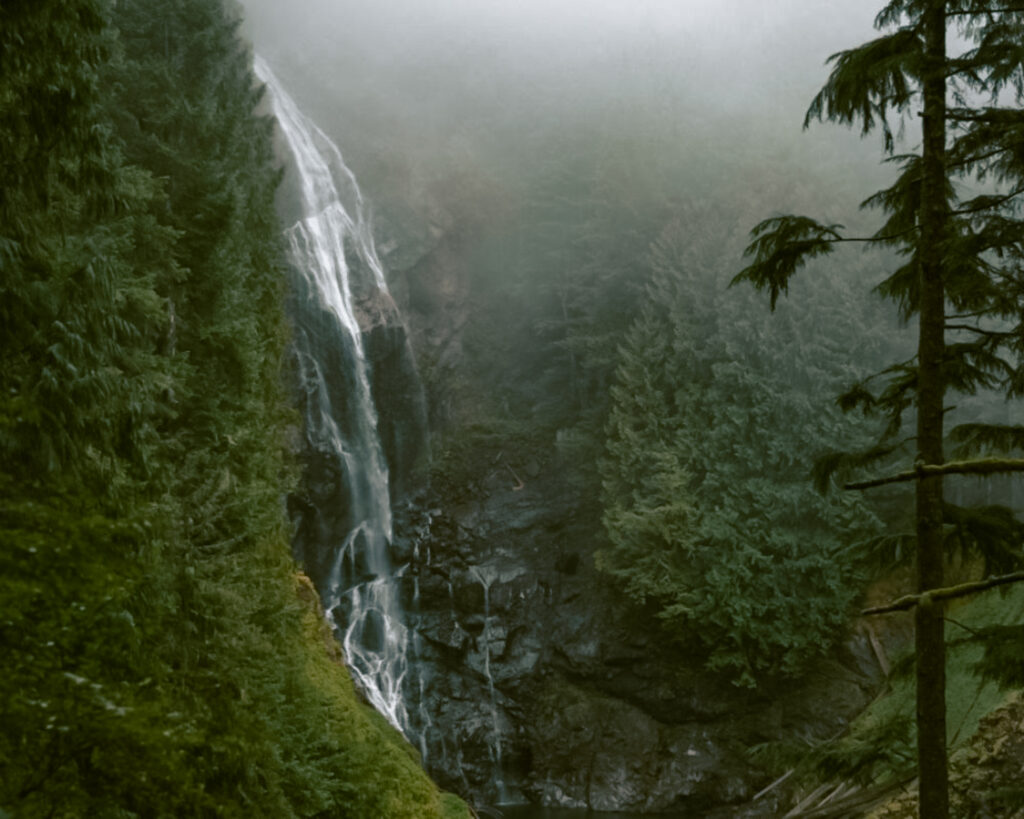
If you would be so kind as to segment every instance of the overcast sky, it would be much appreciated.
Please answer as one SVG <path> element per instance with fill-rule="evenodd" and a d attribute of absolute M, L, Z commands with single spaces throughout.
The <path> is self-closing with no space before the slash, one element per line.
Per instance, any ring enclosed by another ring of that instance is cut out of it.
<path fill-rule="evenodd" d="M 807 105 L 827 76 L 826 57 L 874 36 L 872 24 L 881 0 L 289 0 L 243 0 L 248 19 L 244 30 L 299 103 L 340 144 L 358 174 L 403 161 L 418 169 L 438 167 L 457 145 L 472 141 L 476 156 L 488 163 L 525 143 L 535 123 L 565 121 L 567 130 L 584 133 L 607 127 L 689 134 L 688 155 L 719 150 L 722 132 L 747 139 L 753 150 L 832 151 L 822 163 L 833 164 L 837 144 L 844 161 L 873 163 L 880 155 L 877 139 L 861 146 L 855 136 L 833 127 L 814 128 L 809 136 L 800 129 Z M 550 130 L 533 138 L 542 148 Z"/>
<path fill-rule="evenodd" d="M 871 25 L 879 0 L 289 0 L 245 0 L 256 49 L 275 62 L 361 63 L 366 75 L 405 66 L 431 67 L 460 61 L 465 71 L 486 70 L 489 63 L 500 62 L 506 69 L 534 71 L 640 70 L 656 56 L 674 55 L 677 67 L 690 71 L 690 80 L 724 96 L 744 95 L 754 101 L 777 89 L 796 85 L 813 91 L 825 77 L 824 60 L 833 51 L 859 43 L 871 35 Z"/>

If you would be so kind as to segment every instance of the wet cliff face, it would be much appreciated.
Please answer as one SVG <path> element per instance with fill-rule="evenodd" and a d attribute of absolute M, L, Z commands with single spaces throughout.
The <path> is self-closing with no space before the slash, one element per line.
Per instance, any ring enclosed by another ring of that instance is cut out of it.
<path fill-rule="evenodd" d="M 439 782 L 483 802 L 522 797 L 544 804 L 610 810 L 699 812 L 747 802 L 767 782 L 745 751 L 755 744 L 789 737 L 822 738 L 835 734 L 869 699 L 878 674 L 866 641 L 856 639 L 801 687 L 752 694 L 699 671 L 699 660 L 666 643 L 656 626 L 624 601 L 592 567 L 592 524 L 578 511 L 588 506 L 561 483 L 558 458 L 548 460 L 513 465 L 500 459 L 458 498 L 429 497 L 436 504 L 409 508 L 397 528 L 413 535 L 395 544 L 413 558 L 408 595 L 418 586 L 418 601 L 411 619 L 419 635 L 425 709 L 432 721 L 425 734 L 426 765 Z M 736 815 L 774 815 L 775 803 L 769 798 Z"/>
<path fill-rule="evenodd" d="M 439 237 L 400 273 L 394 288 L 427 378 L 428 411 L 435 434 L 435 480 L 397 515 L 394 564 L 410 563 L 402 583 L 415 634 L 425 764 L 439 783 L 481 803 L 526 799 L 548 805 L 707 815 L 718 805 L 745 805 L 768 781 L 746 751 L 755 744 L 786 738 L 823 738 L 833 735 L 872 697 L 880 676 L 867 640 L 856 636 L 802 685 L 753 694 L 700 671 L 700 661 L 666 642 L 653 619 L 628 604 L 592 564 L 600 527 L 597 505 L 566 477 L 570 471 L 553 444 L 524 446 L 513 436 L 473 432 L 478 402 L 462 330 L 471 321 L 475 295 L 456 237 Z M 776 804 L 771 795 L 728 815 L 774 815 Z M 446 463 L 446 451 L 472 436 L 472 444 Z"/>

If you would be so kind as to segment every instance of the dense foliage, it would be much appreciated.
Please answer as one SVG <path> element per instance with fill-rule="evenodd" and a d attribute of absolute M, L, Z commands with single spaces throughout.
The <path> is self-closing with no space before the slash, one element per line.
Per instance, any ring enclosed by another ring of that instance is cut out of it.
<path fill-rule="evenodd" d="M 284 436 L 291 419 L 279 380 L 287 330 L 282 311 L 284 269 L 272 199 L 277 180 L 271 147 L 272 123 L 253 114 L 260 100 L 232 10 L 213 0 L 31 1 L 0 6 L 0 593 L 0 812 L 16 816 L 461 816 L 461 803 L 442 797 L 418 768 L 412 750 L 372 711 L 359 703 L 347 674 L 329 651 L 313 598 L 294 570 L 283 503 L 294 472 L 284 457 Z"/>
<path fill-rule="evenodd" d="M 621 345 L 606 438 L 607 456 L 602 462 L 604 522 L 610 543 L 598 553 L 598 565 L 621 579 L 632 597 L 653 604 L 674 638 L 699 649 L 711 669 L 724 669 L 736 681 L 749 686 L 771 675 L 796 675 L 829 647 L 843 628 L 858 587 L 858 573 L 842 553 L 877 531 L 878 520 L 866 505 L 857 498 L 826 498 L 814 491 L 808 479 L 814 452 L 857 439 L 856 425 L 844 421 L 827 396 L 845 371 L 843 343 L 854 326 L 871 318 L 837 287 L 807 294 L 816 304 L 813 319 L 791 312 L 775 323 L 744 294 L 724 289 L 721 263 L 709 267 L 688 234 L 703 227 L 699 213 L 668 227 L 651 252 L 652 275 L 640 313 Z M 830 341 L 821 330 L 826 325 L 837 335 Z"/>

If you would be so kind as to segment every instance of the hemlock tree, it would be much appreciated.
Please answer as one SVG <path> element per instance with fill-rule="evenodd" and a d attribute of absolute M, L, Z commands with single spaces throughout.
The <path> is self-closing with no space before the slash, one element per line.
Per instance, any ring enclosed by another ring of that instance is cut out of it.
<path fill-rule="evenodd" d="M 832 73 L 806 113 L 805 127 L 814 119 L 860 125 L 864 134 L 880 129 L 886 155 L 900 168 L 895 182 L 861 204 L 884 212 L 885 223 L 870 237 L 848 237 L 841 226 L 792 215 L 771 218 L 755 226 L 747 253 L 753 262 L 736 276 L 770 292 L 772 308 L 792 276 L 809 259 L 829 253 L 840 242 L 875 242 L 895 248 L 907 260 L 877 287 L 880 293 L 898 303 L 903 318 L 918 317 L 918 355 L 878 374 L 878 386 L 862 382 L 839 399 L 842 406 L 881 414 L 889 420 L 873 456 L 889 456 L 907 446 L 899 442 L 904 415 L 916 414 L 914 468 L 903 473 L 847 486 L 858 489 L 901 481 L 916 481 L 916 558 L 919 595 L 915 598 L 917 714 L 920 817 L 931 819 L 948 817 L 945 706 L 945 655 L 942 592 L 944 547 L 943 474 L 981 474 L 1019 469 L 1022 462 L 1006 459 L 944 463 L 946 395 L 994 388 L 1014 397 L 1024 392 L 1022 313 L 1024 233 L 1018 214 L 1024 186 L 1024 47 L 1024 5 L 988 0 L 892 0 L 874 21 L 885 34 L 856 48 L 831 56 Z M 1021 446 L 1024 428 L 973 425 L 952 432 L 973 451 Z M 918 116 L 923 126 L 918 149 L 897 155 L 895 147 Z M 870 464 L 872 454 L 857 458 L 830 458 L 830 467 Z M 954 54 L 946 52 L 952 30 L 964 46 Z"/>

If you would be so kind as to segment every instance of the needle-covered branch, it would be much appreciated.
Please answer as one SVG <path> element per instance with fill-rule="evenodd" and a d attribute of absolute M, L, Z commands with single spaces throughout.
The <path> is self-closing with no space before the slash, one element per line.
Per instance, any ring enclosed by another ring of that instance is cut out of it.
<path fill-rule="evenodd" d="M 972 456 L 982 456 L 994 451 L 1008 453 L 1017 450 L 1024 450 L 1024 426 L 1011 424 L 1005 425 L 971 423 L 958 425 L 950 431 L 950 439 L 958 444 L 954 453 L 957 459 L 964 460 Z"/>
<path fill-rule="evenodd" d="M 1024 6 L 1018 5 L 1008 5 L 999 7 L 984 7 L 980 10 L 973 7 L 960 10 L 946 10 L 946 17 L 974 16 L 982 12 L 990 15 L 999 14 L 1009 14 L 1024 13 Z"/>
<path fill-rule="evenodd" d="M 824 224 L 805 216 L 785 215 L 766 219 L 755 226 L 751 232 L 753 240 L 745 250 L 745 256 L 755 260 L 733 278 L 732 285 L 748 280 L 757 290 L 769 290 L 771 307 L 774 311 L 779 296 L 787 292 L 789 279 L 812 258 L 827 255 L 837 243 L 884 243 L 893 241 L 894 236 L 882 235 L 849 237 L 841 235 L 842 224 Z"/>
<path fill-rule="evenodd" d="M 1018 188 L 1003 195 L 979 195 L 970 200 L 966 201 L 963 206 L 955 210 L 951 211 L 951 215 L 966 215 L 975 214 L 1003 206 L 1011 200 L 1024 193 L 1024 188 Z"/>
<path fill-rule="evenodd" d="M 979 581 L 975 581 L 948 587 L 933 589 L 923 593 L 903 596 L 886 605 L 868 608 L 860 612 L 862 616 L 870 616 L 909 610 L 920 605 L 927 605 L 939 602 L 960 598 L 1001 586 L 1024 581 L 1024 570 L 1008 574 L 992 577 Z"/>
<path fill-rule="evenodd" d="M 834 66 L 827 83 L 813 100 L 805 116 L 805 129 L 814 120 L 827 120 L 849 125 L 860 123 L 864 136 L 878 126 L 882 128 L 886 149 L 891 151 L 894 141 L 887 119 L 889 111 L 904 112 L 919 91 L 912 78 L 920 77 L 922 72 L 918 35 L 911 29 L 900 29 L 851 49 L 839 52 L 828 58 Z"/>
<path fill-rule="evenodd" d="M 914 481 L 914 480 L 955 474 L 970 475 L 986 475 L 1024 471 L 1024 459 L 991 458 L 974 460 L 949 462 L 944 464 L 918 464 L 914 469 L 875 479 L 845 484 L 843 488 L 849 490 L 859 490 L 897 483 Z"/>
<path fill-rule="evenodd" d="M 839 232 L 844 228 L 842 224 L 824 224 L 807 216 L 774 216 L 757 224 L 751 232 L 753 241 L 742 254 L 747 258 L 754 257 L 754 262 L 740 270 L 731 281 L 733 285 L 748 281 L 759 290 L 767 290 L 771 298 L 771 307 L 774 311 L 779 296 L 786 293 L 793 275 L 811 259 L 831 253 L 837 244 L 891 244 L 917 229 L 914 225 L 898 230 L 885 227 L 877 233 L 869 236 L 846 236 Z"/>
<path fill-rule="evenodd" d="M 805 216 L 785 215 L 764 220 L 754 227 L 751 233 L 753 240 L 745 251 L 745 256 L 754 258 L 753 262 L 733 278 L 732 284 L 748 280 L 759 290 L 769 289 L 771 308 L 775 308 L 779 295 L 787 292 L 789 279 L 811 258 L 826 255 L 832 250 L 833 243 L 843 239 L 839 231 L 843 226 L 838 224 L 826 225 Z"/>

